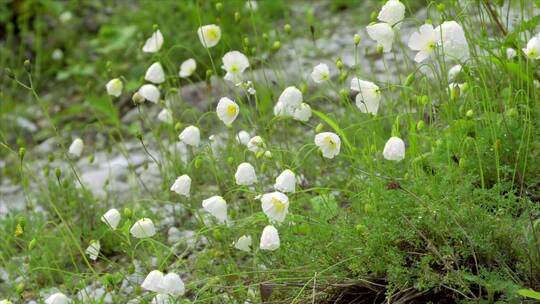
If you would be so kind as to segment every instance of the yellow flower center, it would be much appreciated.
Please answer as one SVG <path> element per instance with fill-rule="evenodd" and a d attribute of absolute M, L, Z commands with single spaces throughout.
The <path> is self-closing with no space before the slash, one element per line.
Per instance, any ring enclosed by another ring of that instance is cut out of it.
<path fill-rule="evenodd" d="M 236 114 L 237 110 L 236 106 L 231 104 L 232 105 L 227 106 L 227 110 L 226 110 L 228 115 L 233 116 Z"/>
<path fill-rule="evenodd" d="M 210 40 L 216 40 L 218 38 L 218 34 L 216 30 L 214 29 L 208 29 L 207 31 L 207 35 Z"/>
<path fill-rule="evenodd" d="M 235 64 L 233 64 L 230 68 L 230 72 L 233 73 L 237 73 L 239 71 L 239 67 Z"/>
<path fill-rule="evenodd" d="M 428 45 L 428 50 L 434 50 L 436 46 L 435 42 L 430 42 Z"/>
<path fill-rule="evenodd" d="M 327 142 L 325 143 L 333 149 L 337 148 L 336 147 L 336 144 L 330 137 L 326 137 L 325 141 Z"/>
<path fill-rule="evenodd" d="M 279 200 L 275 198 L 272 198 L 271 200 L 274 207 L 277 212 L 283 212 L 285 209 L 285 204 Z"/>

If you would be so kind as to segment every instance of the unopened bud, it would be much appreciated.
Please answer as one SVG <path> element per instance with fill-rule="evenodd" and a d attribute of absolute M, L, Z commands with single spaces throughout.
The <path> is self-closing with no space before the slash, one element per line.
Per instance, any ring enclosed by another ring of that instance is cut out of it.
<path fill-rule="evenodd" d="M 466 112 L 466 117 L 468 118 L 472 118 L 474 115 L 474 111 L 471 109 Z"/>
<path fill-rule="evenodd" d="M 29 73 L 31 72 L 31 63 L 29 59 L 26 59 L 23 64 L 26 71 Z"/>
<path fill-rule="evenodd" d="M 377 54 L 383 54 L 384 50 L 384 46 L 380 44 L 378 44 L 376 50 Z"/>
<path fill-rule="evenodd" d="M 340 71 L 344 66 L 344 65 L 341 59 L 342 58 L 338 58 L 336 61 L 336 66 Z"/>
<path fill-rule="evenodd" d="M 414 73 L 412 73 L 408 75 L 406 79 L 405 78 L 404 86 L 409 86 L 415 81 L 415 77 Z"/>
<path fill-rule="evenodd" d="M 274 41 L 273 46 L 272 44 L 272 48 L 274 51 L 278 51 L 281 47 L 281 45 L 280 41 Z"/>
<path fill-rule="evenodd" d="M 21 161 L 23 160 L 26 153 L 26 149 L 23 147 L 22 146 L 19 150 L 19 157 Z"/>
<path fill-rule="evenodd" d="M 215 5 L 215 7 L 216 11 L 220 12 L 221 10 L 222 12 L 223 6 L 222 2 L 217 2 Z"/>
<path fill-rule="evenodd" d="M 57 179 L 60 179 L 62 172 L 61 174 L 61 170 L 58 166 L 55 170 L 55 174 Z"/>
<path fill-rule="evenodd" d="M 356 46 L 360 44 L 359 43 L 361 42 L 361 36 L 359 34 L 355 34 L 353 38 L 354 43 Z"/>
<path fill-rule="evenodd" d="M 144 97 L 137 92 L 135 92 L 132 97 L 132 100 L 135 105 L 138 105 L 144 103 L 145 99 Z"/>
<path fill-rule="evenodd" d="M 235 12 L 234 17 L 235 22 L 239 22 L 241 18 L 240 12 L 236 11 L 238 12 Z"/>
<path fill-rule="evenodd" d="M 315 131 L 317 133 L 319 133 L 323 130 L 324 126 L 322 123 L 320 123 L 316 126 Z"/>
<path fill-rule="evenodd" d="M 422 120 L 421 120 L 417 122 L 416 127 L 417 130 L 420 131 L 425 127 L 425 122 Z"/>
<path fill-rule="evenodd" d="M 131 209 L 126 207 L 126 208 L 123 209 L 123 213 L 124 217 L 128 218 L 128 219 L 132 217 L 132 213 Z"/>
<path fill-rule="evenodd" d="M 285 33 L 290 34 L 291 32 L 291 25 L 289 24 L 285 24 L 283 28 Z"/>

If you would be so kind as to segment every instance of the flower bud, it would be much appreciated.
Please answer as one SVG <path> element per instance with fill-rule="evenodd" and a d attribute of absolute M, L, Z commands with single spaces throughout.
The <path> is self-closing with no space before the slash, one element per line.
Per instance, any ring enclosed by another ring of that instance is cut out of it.
<path fill-rule="evenodd" d="M 466 117 L 470 119 L 471 118 L 474 116 L 474 111 L 471 109 L 466 112 Z"/>
<path fill-rule="evenodd" d="M 60 179 L 61 175 L 61 170 L 58 166 L 55 170 L 55 174 L 57 179 Z"/>
<path fill-rule="evenodd" d="M 29 59 L 26 59 L 23 64 L 26 71 L 26 72 L 30 73 L 31 71 L 31 63 Z"/>
<path fill-rule="evenodd" d="M 425 127 L 425 122 L 422 120 L 421 120 L 417 122 L 416 127 L 417 130 L 420 131 Z"/>
<path fill-rule="evenodd" d="M 341 59 L 342 58 L 338 58 L 336 61 L 336 66 L 340 71 L 344 66 L 344 65 Z"/>
<path fill-rule="evenodd" d="M 240 12 L 236 11 L 238 12 L 235 12 L 234 17 L 235 22 L 239 22 L 241 18 Z"/>
<path fill-rule="evenodd" d="M 197 169 L 201 167 L 202 163 L 202 159 L 200 157 L 196 159 L 194 163 L 194 167 Z"/>
<path fill-rule="evenodd" d="M 132 217 L 132 213 L 131 209 L 126 207 L 126 208 L 123 209 L 123 211 L 124 217 L 128 218 L 128 219 Z"/>
<path fill-rule="evenodd" d="M 222 11 L 223 7 L 223 3 L 221 2 L 217 2 L 215 5 L 216 12 L 217 11 L 219 12 Z"/>
<path fill-rule="evenodd" d="M 244 37 L 243 41 L 244 45 L 247 45 L 245 46 L 249 45 L 249 38 L 248 37 Z"/>
<path fill-rule="evenodd" d="M 344 99 L 347 100 L 349 97 L 349 90 L 345 88 L 343 88 L 339 91 L 339 95 Z"/>
<path fill-rule="evenodd" d="M 25 287 L 24 282 L 19 282 L 21 283 L 17 284 L 16 289 L 17 294 L 22 294 L 24 291 Z"/>
<path fill-rule="evenodd" d="M 359 34 L 355 34 L 353 38 L 354 43 L 357 47 L 361 41 L 361 36 Z"/>
<path fill-rule="evenodd" d="M 272 50 L 277 51 L 281 48 L 281 44 L 280 41 L 274 41 L 272 46 Z"/>
<path fill-rule="evenodd" d="M 264 152 L 264 156 L 267 158 L 272 158 L 272 154 L 271 151 L 268 150 Z"/>
<path fill-rule="evenodd" d="M 22 146 L 19 150 L 19 157 L 21 161 L 23 160 L 26 152 L 26 149 L 23 147 Z"/>
<path fill-rule="evenodd" d="M 406 79 L 405 78 L 404 86 L 409 86 L 415 81 L 415 77 L 414 73 L 412 73 L 408 75 Z"/>
<path fill-rule="evenodd" d="M 138 105 L 144 103 L 145 99 L 144 97 L 137 92 L 135 92 L 132 97 L 132 100 L 135 105 Z"/>
<path fill-rule="evenodd" d="M 376 49 L 376 53 L 382 55 L 384 50 L 384 46 L 380 44 L 378 44 Z"/>
<path fill-rule="evenodd" d="M 439 3 L 436 7 L 439 12 L 441 13 L 445 12 L 446 8 L 444 3 Z"/>
<path fill-rule="evenodd" d="M 268 37 L 269 38 L 267 33 L 263 33 L 262 36 L 263 40 L 268 41 Z"/>
<path fill-rule="evenodd" d="M 285 24 L 283 30 L 284 28 L 284 31 L 285 33 L 290 34 L 291 32 L 291 25 L 289 24 Z"/>
<path fill-rule="evenodd" d="M 28 249 L 31 250 L 34 248 L 35 248 L 36 244 L 37 244 L 37 240 L 34 238 L 29 242 L 28 247 Z"/>

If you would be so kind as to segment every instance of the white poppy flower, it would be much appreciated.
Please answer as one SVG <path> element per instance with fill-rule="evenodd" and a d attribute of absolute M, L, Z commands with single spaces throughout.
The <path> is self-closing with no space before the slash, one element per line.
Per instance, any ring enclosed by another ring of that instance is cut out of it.
<path fill-rule="evenodd" d="M 387 23 L 392 26 L 399 22 L 403 20 L 405 13 L 405 7 L 400 1 L 396 0 L 389 0 L 383 6 L 380 11 L 377 18 L 381 21 Z"/>
<path fill-rule="evenodd" d="M 164 108 L 158 114 L 157 118 L 158 120 L 167 124 L 172 124 L 173 122 L 173 117 L 172 112 L 170 109 Z"/>
<path fill-rule="evenodd" d="M 257 1 L 253 0 L 247 0 L 245 4 L 245 8 L 250 11 L 254 11 L 253 12 L 258 10 L 258 5 Z"/>
<path fill-rule="evenodd" d="M 454 65 L 453 67 L 448 70 L 448 79 L 451 81 L 455 80 L 458 75 L 462 70 L 462 66 L 458 64 L 459 65 Z"/>
<path fill-rule="evenodd" d="M 255 153 L 259 153 L 259 152 L 264 150 L 264 143 L 263 139 L 259 136 L 253 136 L 249 141 L 247 145 L 248 150 Z"/>
<path fill-rule="evenodd" d="M 248 59 L 244 54 L 238 51 L 229 51 L 222 57 L 223 64 L 222 68 L 227 72 L 223 79 L 234 83 L 235 84 L 242 82 L 242 75 L 245 70 L 250 66 Z"/>
<path fill-rule="evenodd" d="M 280 240 L 279 235 L 277 230 L 274 226 L 270 225 L 267 225 L 263 230 L 260 241 L 260 249 L 263 250 L 268 250 L 272 251 L 278 249 L 280 245 Z"/>
<path fill-rule="evenodd" d="M 304 103 L 301 103 L 299 107 L 296 109 L 295 110 L 293 116 L 294 119 L 299 121 L 306 122 L 309 120 L 312 114 L 311 108 L 308 104 Z"/>
<path fill-rule="evenodd" d="M 71 300 L 64 294 L 60 292 L 58 292 L 49 296 L 45 301 L 46 304 L 67 304 L 71 302 Z"/>
<path fill-rule="evenodd" d="M 133 224 L 130 230 L 131 235 L 136 238 L 147 238 L 151 237 L 156 234 L 156 230 L 154 224 L 151 219 L 147 218 L 142 218 Z"/>
<path fill-rule="evenodd" d="M 239 106 L 232 100 L 226 97 L 222 97 L 219 101 L 217 106 L 216 108 L 216 112 L 219 119 L 226 125 L 231 125 L 237 117 L 239 113 Z"/>
<path fill-rule="evenodd" d="M 115 97 L 119 97 L 121 95 L 123 88 L 123 84 L 121 80 L 117 78 L 113 78 L 115 79 L 111 79 L 106 85 L 106 88 L 107 94 Z"/>
<path fill-rule="evenodd" d="M 154 62 L 147 70 L 144 79 L 148 81 L 156 84 L 160 84 L 164 82 L 165 80 L 165 74 L 162 65 L 158 62 Z"/>
<path fill-rule="evenodd" d="M 397 137 L 391 137 L 386 143 L 384 147 L 383 154 L 384 158 L 388 160 L 396 161 L 400 161 L 404 159 L 405 155 L 405 144 L 402 139 L 401 139 Z"/>
<path fill-rule="evenodd" d="M 250 134 L 246 131 L 242 130 L 237 134 L 236 138 L 237 142 L 245 146 L 248 144 L 251 138 Z"/>
<path fill-rule="evenodd" d="M 151 84 L 145 84 L 139 88 L 138 92 L 144 99 L 154 103 L 158 103 L 160 98 L 160 92 L 158 88 L 155 85 Z"/>
<path fill-rule="evenodd" d="M 537 60 L 535 59 L 540 59 L 540 35 L 533 37 L 528 41 L 526 48 L 523 48 L 522 50 L 526 56 L 530 59 Z"/>
<path fill-rule="evenodd" d="M 161 271 L 157 270 L 154 270 L 149 273 L 148 274 L 142 283 L 141 286 L 143 289 L 159 293 L 163 293 L 163 283 L 164 275 Z"/>
<path fill-rule="evenodd" d="M 442 47 L 442 51 L 444 54 L 446 59 L 452 59 L 462 61 L 466 61 L 469 57 L 469 50 L 468 43 L 466 39 L 465 34 L 462 27 L 458 23 L 454 21 L 446 21 L 435 29 L 437 35 L 440 39 L 438 44 Z"/>
<path fill-rule="evenodd" d="M 89 257 L 90 259 L 95 261 L 98 258 L 101 247 L 99 240 L 95 241 L 96 240 L 91 240 L 85 252 Z"/>
<path fill-rule="evenodd" d="M 193 126 L 188 126 L 183 130 L 179 136 L 180 141 L 181 141 L 187 145 L 190 145 L 195 147 L 199 145 L 200 141 L 200 131 L 197 127 Z"/>
<path fill-rule="evenodd" d="M 113 208 L 109 210 L 101 217 L 101 221 L 105 223 L 113 230 L 117 228 L 119 223 L 121 219 L 121 215 L 119 211 L 117 209 Z"/>
<path fill-rule="evenodd" d="M 75 157 L 80 157 L 84 148 L 84 143 L 82 139 L 78 138 L 76 138 L 71 144 L 68 151 L 70 155 L 74 156 Z"/>
<path fill-rule="evenodd" d="M 177 194 L 185 196 L 189 198 L 190 196 L 190 189 L 192 180 L 191 179 L 188 175 L 182 175 L 177 178 L 171 187 L 170 190 L 176 192 Z"/>
<path fill-rule="evenodd" d="M 180 66 L 179 76 L 182 78 L 186 78 L 189 77 L 196 71 L 197 65 L 196 61 L 192 58 L 188 58 L 190 59 L 185 60 Z"/>
<path fill-rule="evenodd" d="M 257 182 L 257 178 L 254 167 L 250 164 L 245 162 L 239 165 L 235 174 L 235 180 L 237 185 L 244 185 L 248 186 L 253 184 Z"/>
<path fill-rule="evenodd" d="M 239 250 L 247 252 L 250 252 L 251 250 L 252 240 L 251 236 L 242 235 L 236 242 L 235 241 L 234 247 Z"/>
<path fill-rule="evenodd" d="M 415 51 L 418 51 L 414 59 L 418 63 L 419 63 L 430 57 L 434 52 L 437 45 L 440 39 L 440 34 L 437 32 L 435 30 L 431 24 L 425 24 L 420 27 L 418 32 L 414 32 L 410 37 L 408 44 L 409 48 Z"/>
<path fill-rule="evenodd" d="M 221 31 L 220 27 L 214 24 L 209 24 L 211 25 L 205 25 L 199 28 L 197 31 L 198 36 L 201 43 L 205 48 L 209 48 L 213 47 L 219 43 L 221 36 Z"/>
<path fill-rule="evenodd" d="M 312 72 L 311 75 L 312 80 L 316 83 L 322 83 L 330 79 L 330 71 L 328 65 L 324 64 L 325 63 L 320 63 L 314 67 Z"/>
<path fill-rule="evenodd" d="M 217 218 L 220 223 L 224 223 L 228 220 L 227 213 L 227 204 L 225 200 L 220 196 L 213 196 L 209 198 L 204 200 L 203 199 L 202 205 L 204 209 L 215 217 Z"/>
<path fill-rule="evenodd" d="M 174 299 L 172 299 L 170 295 L 158 293 L 152 299 L 151 304 L 172 304 L 174 303 Z"/>
<path fill-rule="evenodd" d="M 511 48 L 507 48 L 506 51 L 506 55 L 507 59 L 512 59 L 516 57 L 517 55 L 517 51 L 515 49 Z"/>
<path fill-rule="evenodd" d="M 296 180 L 296 176 L 291 170 L 287 169 L 280 173 L 280 174 L 276 179 L 274 186 L 275 189 L 277 190 L 285 193 L 290 192 L 294 192 L 295 190 Z"/>
<path fill-rule="evenodd" d="M 382 46 L 384 52 L 386 53 L 391 51 L 394 37 L 394 31 L 391 26 L 387 23 L 375 23 L 377 24 L 370 25 L 366 27 L 366 30 L 371 39 L 375 40 L 378 44 Z"/>
<path fill-rule="evenodd" d="M 351 90 L 360 92 L 356 96 L 356 104 L 360 111 L 364 113 L 370 113 L 374 115 L 377 114 L 381 98 L 380 88 L 372 82 L 368 81 L 361 80 L 355 77 L 351 81 Z"/>
<path fill-rule="evenodd" d="M 185 292 L 185 287 L 184 283 L 178 274 L 174 273 L 169 273 L 165 275 L 164 274 L 162 281 L 161 287 L 162 291 L 161 292 L 166 294 L 171 295 L 176 297 L 184 294 Z"/>
<path fill-rule="evenodd" d="M 277 108 L 279 104 L 280 109 L 277 115 L 276 112 L 276 107 L 274 110 L 274 114 L 277 116 L 281 115 L 286 116 L 293 116 L 295 110 L 299 107 L 303 100 L 303 96 L 301 91 L 294 86 L 290 86 L 285 89 L 281 94 L 278 99 L 278 103 L 276 105 Z"/>
<path fill-rule="evenodd" d="M 331 159 L 338 155 L 340 151 L 341 140 L 340 140 L 339 136 L 334 133 L 330 132 L 324 132 L 316 134 L 314 141 L 319 148 L 322 153 L 323 157 Z"/>
<path fill-rule="evenodd" d="M 151 37 L 147 39 L 143 47 L 142 51 L 146 53 L 153 53 L 158 52 L 161 48 L 164 42 L 164 39 L 162 34 L 159 29 L 153 33 Z"/>
<path fill-rule="evenodd" d="M 262 205 L 263 212 L 266 214 L 270 221 L 275 222 L 273 221 L 279 222 L 283 222 L 288 212 L 289 202 L 288 197 L 284 194 L 278 191 L 270 193 L 263 194 L 261 198 L 260 198 Z"/>

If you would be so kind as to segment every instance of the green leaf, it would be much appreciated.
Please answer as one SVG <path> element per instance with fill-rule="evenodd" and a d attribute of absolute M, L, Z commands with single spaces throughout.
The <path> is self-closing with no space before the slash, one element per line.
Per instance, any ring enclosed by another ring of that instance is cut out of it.
<path fill-rule="evenodd" d="M 323 220 L 327 220 L 337 215 L 338 209 L 338 204 L 333 195 L 323 194 L 310 199 L 314 212 L 318 214 Z"/>
<path fill-rule="evenodd" d="M 90 96 L 86 99 L 89 105 L 97 114 L 101 114 L 105 117 L 106 121 L 112 124 L 119 124 L 119 115 L 118 111 L 114 106 L 108 96 Z"/>
<path fill-rule="evenodd" d="M 535 291 L 531 289 L 520 289 L 516 292 L 521 296 L 530 298 L 540 300 L 540 292 Z"/>

